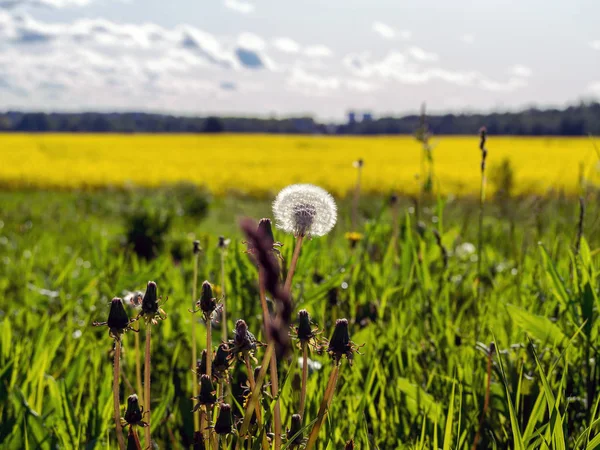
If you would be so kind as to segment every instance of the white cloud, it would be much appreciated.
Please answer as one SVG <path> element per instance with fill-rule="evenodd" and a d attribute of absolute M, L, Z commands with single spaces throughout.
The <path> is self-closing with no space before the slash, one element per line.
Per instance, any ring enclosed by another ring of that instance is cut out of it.
<path fill-rule="evenodd" d="M 588 89 L 598 95 L 600 95 L 600 81 L 599 81 L 591 83 L 588 87 Z"/>
<path fill-rule="evenodd" d="M 372 92 L 379 89 L 379 88 L 376 84 L 368 82 L 364 80 L 360 79 L 349 79 L 351 80 L 346 80 L 345 84 L 348 90 L 354 91 L 362 93 L 367 93 Z"/>
<path fill-rule="evenodd" d="M 460 38 L 461 41 L 467 44 L 473 44 L 475 40 L 475 36 L 472 34 L 466 33 L 468 34 L 463 34 Z"/>
<path fill-rule="evenodd" d="M 479 79 L 479 87 L 485 90 L 497 92 L 510 92 L 515 90 L 526 86 L 527 82 L 521 78 L 512 77 L 506 82 L 500 82 L 492 80 L 484 79 Z"/>
<path fill-rule="evenodd" d="M 396 31 L 390 26 L 381 22 L 374 22 L 372 26 L 372 30 L 383 38 L 386 39 L 394 39 L 396 36 Z"/>
<path fill-rule="evenodd" d="M 322 76 L 308 72 L 301 68 L 293 68 L 287 83 L 291 89 L 300 91 L 307 95 L 324 95 L 331 91 L 335 91 L 339 89 L 341 85 L 340 81 L 337 77 L 329 76 Z"/>
<path fill-rule="evenodd" d="M 280 51 L 286 53 L 298 53 L 301 47 L 297 42 L 290 38 L 286 37 L 279 37 L 281 38 L 276 38 L 273 42 L 274 47 Z"/>
<path fill-rule="evenodd" d="M 533 72 L 532 73 L 532 69 L 528 67 L 523 65 L 518 64 L 514 66 L 510 69 L 509 73 L 516 77 L 527 78 L 531 76 Z"/>
<path fill-rule="evenodd" d="M 244 14 L 249 14 L 254 11 L 255 7 L 252 3 L 246 1 L 238 0 L 224 0 L 224 4 L 227 8 L 239 13 Z"/>
<path fill-rule="evenodd" d="M 328 46 L 317 44 L 319 45 L 314 45 L 305 47 L 303 52 L 305 56 L 316 58 L 325 58 L 333 56 L 333 52 Z"/>
<path fill-rule="evenodd" d="M 600 52 L 600 40 L 596 40 L 589 43 L 590 47 L 595 50 L 599 50 Z"/>
<path fill-rule="evenodd" d="M 428 52 L 418 47 L 413 46 L 409 48 L 408 53 L 415 59 L 422 62 L 433 62 L 438 60 L 438 55 L 432 52 Z"/>
<path fill-rule="evenodd" d="M 29 6 L 34 7 L 63 8 L 68 7 L 77 7 L 84 6 L 90 3 L 92 0 L 0 0 L 0 9 L 8 9 L 20 7 L 25 7 Z"/>
<path fill-rule="evenodd" d="M 240 46 L 246 49 L 261 51 L 266 48 L 266 44 L 263 38 L 253 33 L 243 32 L 238 37 L 237 41 Z"/>

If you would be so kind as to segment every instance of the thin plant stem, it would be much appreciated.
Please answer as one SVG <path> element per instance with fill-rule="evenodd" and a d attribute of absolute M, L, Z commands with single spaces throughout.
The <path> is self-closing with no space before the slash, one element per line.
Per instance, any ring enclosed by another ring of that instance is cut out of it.
<path fill-rule="evenodd" d="M 221 445 L 222 450 L 228 450 L 227 441 L 227 440 L 226 436 L 222 436 L 220 437 Z"/>
<path fill-rule="evenodd" d="M 252 415 L 256 408 L 257 414 L 257 423 L 258 420 L 260 408 L 257 407 L 258 402 L 263 383 L 266 373 L 268 363 L 274 350 L 274 345 L 271 341 L 267 346 L 259 373 L 256 381 L 252 375 L 252 381 L 254 385 L 251 396 L 247 404 L 242 425 L 236 445 L 236 449 L 240 449 L 245 436 L 247 435 L 248 429 Z"/>
<path fill-rule="evenodd" d="M 125 450 L 125 444 L 120 418 L 119 386 L 120 376 L 120 365 L 121 347 L 121 343 L 119 339 L 115 339 L 115 349 L 114 356 L 113 389 L 114 411 L 114 416 L 116 428 L 116 434 L 120 450 Z"/>
<path fill-rule="evenodd" d="M 152 326 L 149 321 L 146 325 L 145 359 L 144 374 L 144 393 L 145 405 L 147 416 L 146 421 L 148 425 L 145 429 L 145 445 L 147 448 L 151 448 L 151 433 L 150 429 L 151 411 L 151 402 L 150 387 L 151 383 L 150 378 L 150 370 L 151 358 L 150 354 L 151 350 L 151 332 Z"/>
<path fill-rule="evenodd" d="M 485 192 L 485 183 L 486 185 L 485 173 L 487 153 L 487 150 L 485 146 L 486 142 L 486 132 L 483 128 L 480 133 L 481 135 L 480 147 L 481 155 L 481 164 L 480 169 L 481 173 L 480 192 L 479 218 L 478 229 L 478 255 L 477 266 L 478 288 L 478 299 L 481 297 L 482 287 L 481 279 L 482 275 L 481 271 L 483 251 L 483 220 L 484 214 Z"/>
<path fill-rule="evenodd" d="M 296 243 L 293 255 L 288 271 L 284 286 L 284 291 L 290 291 L 293 278 L 299 256 L 304 238 L 304 236 L 300 235 L 296 239 Z"/>
<path fill-rule="evenodd" d="M 198 395 L 198 388 L 197 375 L 195 374 L 197 361 L 196 329 L 196 319 L 192 316 L 191 332 L 192 334 L 192 363 L 191 367 L 192 371 L 192 384 L 193 396 L 195 399 Z M 197 286 L 198 270 L 199 252 L 194 253 L 193 274 L 192 297 L 192 309 L 196 308 L 195 307 L 197 296 Z M 199 415 L 194 414 L 194 431 L 200 431 L 200 420 Z"/>
<path fill-rule="evenodd" d="M 307 388 L 308 366 L 308 342 L 302 342 L 302 369 L 301 388 L 300 399 L 299 414 L 303 421 L 306 400 Z"/>
<path fill-rule="evenodd" d="M 224 301 L 223 302 L 222 309 L 221 322 L 222 342 L 227 342 L 228 337 L 227 330 L 227 323 L 226 306 Z M 221 253 L 221 295 L 224 300 L 226 294 L 225 279 L 225 253 L 224 249 Z"/>
<path fill-rule="evenodd" d="M 273 413 L 274 417 L 275 439 L 275 449 L 278 450 L 282 447 L 282 426 L 280 402 L 278 396 L 278 384 L 277 361 L 276 353 L 272 353 L 270 361 L 271 391 L 272 397 L 277 399 L 275 404 Z M 267 342 L 271 341 L 268 330 L 269 331 L 270 317 L 266 300 L 266 296 L 264 280 L 264 274 L 263 269 L 259 267 L 259 291 L 262 310 L 263 308 L 263 319 L 265 335 Z"/>
<path fill-rule="evenodd" d="M 212 380 L 211 370 L 212 368 L 212 323 L 210 317 L 206 322 L 206 351 L 206 373 L 208 377 Z M 212 449 L 211 430 L 211 412 L 207 406 L 206 415 L 207 426 L 206 433 L 206 439 L 208 443 L 208 450 Z"/>
<path fill-rule="evenodd" d="M 141 444 L 139 440 L 138 434 L 134 427 L 135 426 L 130 425 L 129 427 L 128 436 L 128 444 L 127 449 L 133 448 L 136 450 L 142 450 Z"/>
<path fill-rule="evenodd" d="M 357 167 L 357 178 L 354 195 L 353 199 L 352 214 L 352 230 L 356 230 L 358 225 L 358 210 L 360 193 L 361 185 L 361 178 L 362 166 Z"/>
<path fill-rule="evenodd" d="M 487 367 L 487 381 L 482 414 L 480 419 L 479 424 L 474 441 L 472 446 L 472 450 L 476 450 L 480 437 L 482 427 L 489 408 L 489 404 L 491 384 L 492 367 L 492 363 L 494 351 L 491 348 L 488 354 Z"/>
<path fill-rule="evenodd" d="M 334 395 L 337 382 L 339 375 L 339 371 L 340 367 L 339 363 L 336 363 L 331 373 L 325 393 L 319 409 L 318 416 L 309 436 L 308 441 L 304 450 L 311 450 L 315 445 L 319 432 L 321 426 L 325 418 Z"/>
<path fill-rule="evenodd" d="M 136 385 L 137 392 L 139 397 L 139 401 L 142 405 L 144 404 L 142 382 L 141 358 L 140 345 L 140 338 L 139 333 L 134 333 L 134 343 L 135 363 Z"/>

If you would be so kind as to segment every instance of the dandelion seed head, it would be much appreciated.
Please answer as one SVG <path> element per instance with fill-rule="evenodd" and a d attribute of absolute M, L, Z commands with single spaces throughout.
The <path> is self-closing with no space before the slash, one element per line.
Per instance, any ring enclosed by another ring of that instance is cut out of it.
<path fill-rule="evenodd" d="M 277 228 L 297 236 L 325 236 L 334 226 L 337 219 L 337 209 L 336 204 L 332 196 L 322 188 L 308 184 L 294 184 L 286 187 L 278 194 L 273 204 L 273 211 Z"/>

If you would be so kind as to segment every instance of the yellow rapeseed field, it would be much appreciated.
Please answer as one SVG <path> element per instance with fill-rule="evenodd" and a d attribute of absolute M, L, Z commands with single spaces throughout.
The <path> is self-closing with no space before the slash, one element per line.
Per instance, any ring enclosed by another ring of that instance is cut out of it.
<path fill-rule="evenodd" d="M 289 183 L 306 182 L 317 184 L 339 195 L 347 193 L 354 185 L 357 174 L 351 163 L 360 157 L 364 160 L 363 189 L 370 192 L 385 193 L 395 190 L 401 193 L 416 193 L 419 188 L 418 175 L 421 169 L 421 147 L 411 136 L 387 137 L 347 137 L 248 135 L 180 135 L 0 134 L 0 184 L 5 187 L 73 188 L 136 185 L 151 186 L 185 180 L 205 185 L 217 195 L 235 192 L 259 196 L 275 191 Z M 550 189 L 562 189 L 571 193 L 577 192 L 582 166 L 586 178 L 598 180 L 597 157 L 592 140 L 585 138 L 526 138 L 490 136 L 488 140 L 488 167 L 492 170 L 505 158 L 509 158 L 515 173 L 515 192 L 543 193 Z M 480 183 L 478 136 L 435 137 L 434 170 L 436 186 L 443 192 L 461 195 L 478 193 Z"/>

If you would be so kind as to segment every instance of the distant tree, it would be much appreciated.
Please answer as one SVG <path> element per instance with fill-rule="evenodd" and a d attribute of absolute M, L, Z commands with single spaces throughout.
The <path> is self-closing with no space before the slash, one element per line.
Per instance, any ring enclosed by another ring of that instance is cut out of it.
<path fill-rule="evenodd" d="M 219 118 L 211 116 L 206 119 L 203 130 L 206 133 L 219 133 L 224 131 L 224 129 L 223 124 Z"/>

